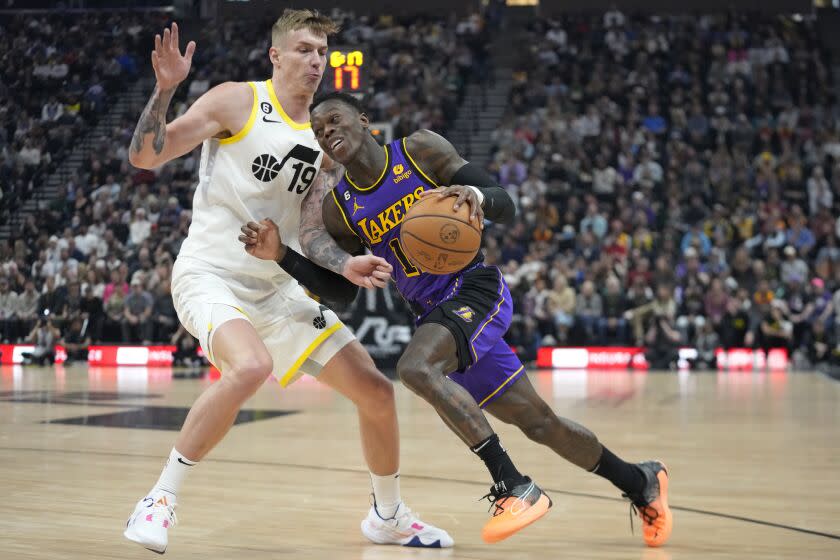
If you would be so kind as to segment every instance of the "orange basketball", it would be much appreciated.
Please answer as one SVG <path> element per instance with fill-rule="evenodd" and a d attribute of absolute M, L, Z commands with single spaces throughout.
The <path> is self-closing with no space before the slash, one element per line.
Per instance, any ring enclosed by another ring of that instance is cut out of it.
<path fill-rule="evenodd" d="M 462 204 L 457 212 L 452 209 L 456 199 L 452 197 L 441 198 L 437 196 L 430 196 L 420 200 L 409 209 L 401 225 L 400 242 L 407 257 L 415 266 L 424 272 L 435 274 L 449 274 L 462 270 L 476 255 L 481 245 L 481 229 L 477 219 L 470 221 L 470 205 Z"/>

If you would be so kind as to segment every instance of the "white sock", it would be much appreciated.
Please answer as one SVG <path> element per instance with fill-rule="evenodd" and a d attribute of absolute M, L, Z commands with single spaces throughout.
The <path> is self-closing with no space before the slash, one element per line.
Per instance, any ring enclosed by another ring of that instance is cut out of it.
<path fill-rule="evenodd" d="M 173 448 L 157 482 L 153 488 L 149 495 L 153 496 L 162 492 L 168 493 L 175 498 L 187 474 L 198 462 L 189 460 L 174 448 Z"/>
<path fill-rule="evenodd" d="M 371 472 L 370 474 L 373 490 L 377 513 L 381 518 L 386 519 L 392 518 L 395 514 L 401 502 L 399 476 L 399 471 L 393 474 L 384 476 L 379 476 Z"/>

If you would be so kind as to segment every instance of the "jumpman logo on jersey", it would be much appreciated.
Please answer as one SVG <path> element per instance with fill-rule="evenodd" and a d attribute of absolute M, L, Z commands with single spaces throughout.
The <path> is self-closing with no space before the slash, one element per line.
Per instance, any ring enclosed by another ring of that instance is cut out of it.
<path fill-rule="evenodd" d="M 358 205 L 355 197 L 354 196 L 353 203 L 353 215 L 352 213 L 353 217 L 357 211 L 361 209 L 364 209 L 364 206 L 362 206 Z"/>

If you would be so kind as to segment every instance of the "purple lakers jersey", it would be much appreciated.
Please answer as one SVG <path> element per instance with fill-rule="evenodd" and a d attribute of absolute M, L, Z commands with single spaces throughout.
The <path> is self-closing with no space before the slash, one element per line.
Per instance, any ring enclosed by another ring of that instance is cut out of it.
<path fill-rule="evenodd" d="M 368 187 L 356 186 L 346 173 L 331 193 L 343 216 L 347 226 L 374 254 L 387 260 L 393 267 L 392 276 L 401 295 L 418 311 L 427 310 L 448 297 L 457 289 L 460 272 L 446 275 L 435 275 L 422 272 L 413 266 L 401 247 L 399 236 L 401 224 L 409 208 L 417 202 L 421 193 L 438 186 L 418 168 L 407 151 L 404 138 L 385 145 L 386 165 L 376 182 Z"/>

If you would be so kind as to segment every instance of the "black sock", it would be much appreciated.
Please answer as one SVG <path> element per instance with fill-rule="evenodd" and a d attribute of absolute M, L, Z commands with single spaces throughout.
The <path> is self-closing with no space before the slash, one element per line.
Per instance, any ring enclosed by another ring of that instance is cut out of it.
<path fill-rule="evenodd" d="M 498 435 L 494 433 L 489 437 L 470 449 L 483 460 L 493 479 L 494 483 L 504 480 L 518 482 L 524 478 L 516 468 L 505 450 L 501 445 Z"/>
<path fill-rule="evenodd" d="M 602 445 L 602 454 L 596 466 L 590 471 L 605 478 L 625 493 L 632 496 L 640 494 L 644 490 L 646 483 L 646 479 L 640 468 L 636 465 L 624 461 L 615 455 Z"/>

